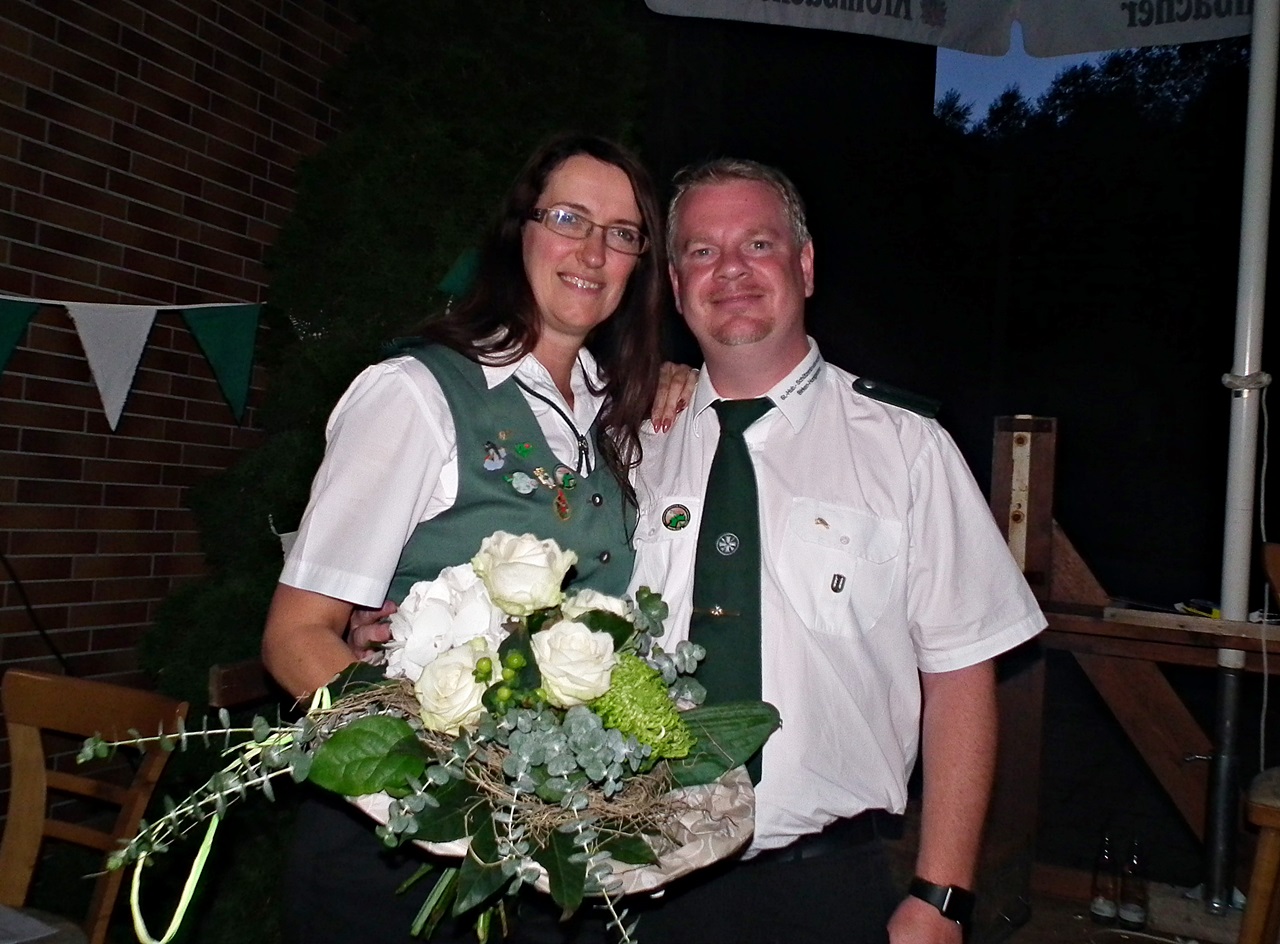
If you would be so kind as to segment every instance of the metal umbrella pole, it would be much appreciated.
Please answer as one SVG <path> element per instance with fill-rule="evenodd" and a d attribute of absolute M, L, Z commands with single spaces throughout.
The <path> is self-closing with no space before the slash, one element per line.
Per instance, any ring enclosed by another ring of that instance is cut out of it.
<path fill-rule="evenodd" d="M 1273 155 L 1278 48 L 1280 44 L 1280 0 L 1257 0 L 1254 9 L 1248 101 L 1234 356 L 1231 373 L 1222 380 L 1232 390 L 1221 591 L 1221 612 L 1226 620 L 1247 621 L 1255 502 L 1257 442 L 1261 398 L 1269 377 L 1261 371 L 1261 361 Z M 1242 650 L 1224 648 L 1217 651 L 1218 678 L 1216 748 L 1211 768 L 1208 819 L 1206 824 L 1207 868 L 1205 904 L 1210 913 L 1221 914 L 1231 905 L 1239 778 L 1237 735 L 1241 685 L 1246 658 Z"/>

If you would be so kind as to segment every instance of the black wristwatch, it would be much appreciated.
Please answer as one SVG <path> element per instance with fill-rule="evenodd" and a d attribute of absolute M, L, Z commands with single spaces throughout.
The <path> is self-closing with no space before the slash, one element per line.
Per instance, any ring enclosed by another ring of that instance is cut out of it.
<path fill-rule="evenodd" d="M 966 927 L 969 925 L 977 898 L 972 891 L 956 886 L 941 886 L 916 876 L 912 880 L 909 887 L 909 894 L 934 906 L 946 918 L 957 922 Z"/>

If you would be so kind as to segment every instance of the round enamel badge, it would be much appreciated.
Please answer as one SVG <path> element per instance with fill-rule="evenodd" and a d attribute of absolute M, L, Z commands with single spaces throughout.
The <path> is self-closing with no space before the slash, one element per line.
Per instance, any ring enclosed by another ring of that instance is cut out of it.
<path fill-rule="evenodd" d="M 665 509 L 662 514 L 662 523 L 666 529 L 674 531 L 681 530 L 687 526 L 690 520 L 690 513 L 688 508 L 681 504 L 672 504 Z"/>

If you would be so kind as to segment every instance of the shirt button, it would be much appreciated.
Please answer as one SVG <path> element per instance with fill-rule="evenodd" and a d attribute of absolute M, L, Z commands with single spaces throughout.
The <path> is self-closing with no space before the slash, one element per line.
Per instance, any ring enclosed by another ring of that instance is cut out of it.
<path fill-rule="evenodd" d="M 597 493 L 591 496 L 590 500 L 592 505 L 598 507 L 603 504 L 603 498 L 601 494 Z"/>
<path fill-rule="evenodd" d="M 601 563 L 607 563 L 611 558 L 611 553 L 606 550 L 599 554 L 598 558 Z"/>

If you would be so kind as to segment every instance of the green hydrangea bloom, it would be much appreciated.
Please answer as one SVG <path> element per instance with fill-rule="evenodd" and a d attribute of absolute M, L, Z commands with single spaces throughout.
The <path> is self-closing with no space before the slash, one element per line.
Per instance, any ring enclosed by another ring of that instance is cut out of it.
<path fill-rule="evenodd" d="M 634 736 L 640 743 L 648 745 L 652 750 L 651 759 L 680 758 L 687 755 L 695 743 L 695 739 L 670 698 L 661 674 L 632 652 L 620 653 L 612 671 L 610 689 L 591 703 L 590 707 L 602 720 L 606 727 L 618 729 L 623 735 Z"/>

